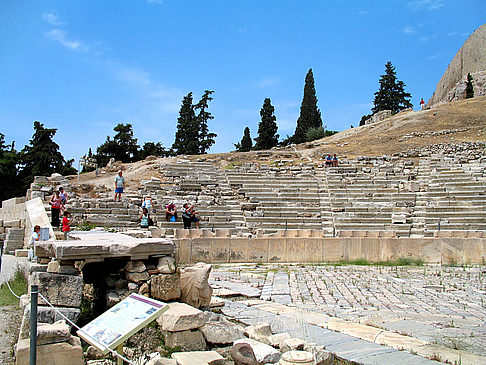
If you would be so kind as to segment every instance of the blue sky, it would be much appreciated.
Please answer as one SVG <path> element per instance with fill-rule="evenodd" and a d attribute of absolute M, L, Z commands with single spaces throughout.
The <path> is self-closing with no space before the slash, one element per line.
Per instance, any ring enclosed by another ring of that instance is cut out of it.
<path fill-rule="evenodd" d="M 215 91 L 209 110 L 216 117 L 208 125 L 218 136 L 210 152 L 225 152 L 234 149 L 233 143 L 240 142 L 245 126 L 250 127 L 252 137 L 256 137 L 260 110 L 265 98 L 269 97 L 275 107 L 280 137 L 293 134 L 303 94 L 304 78 L 309 68 L 313 68 L 319 107 L 328 129 L 341 131 L 357 125 L 362 115 L 369 113 L 385 63 L 391 61 L 417 109 L 421 97 L 428 101 L 450 61 L 469 35 L 485 22 L 486 4 L 485 0 L 359 1 L 245 1 L 215 0 L 211 1 L 141 0 L 30 1 L 0 0 L 0 64 L 1 74 L 0 99 L 0 132 L 6 135 L 7 144 L 15 139 L 17 149 L 21 149 L 33 135 L 33 121 L 38 120 L 47 127 L 58 129 L 55 139 L 66 158 L 77 158 L 104 142 L 117 123 L 131 123 L 140 145 L 147 141 L 161 142 L 168 147 L 172 146 L 182 97 L 192 90 L 196 102 L 206 88 Z"/>

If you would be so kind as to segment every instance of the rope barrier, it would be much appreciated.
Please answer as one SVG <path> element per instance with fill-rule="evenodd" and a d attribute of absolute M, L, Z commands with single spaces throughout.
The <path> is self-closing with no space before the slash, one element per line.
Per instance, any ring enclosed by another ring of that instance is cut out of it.
<path fill-rule="evenodd" d="M 8 280 L 5 279 L 5 277 L 2 278 L 4 279 L 6 284 L 12 295 L 14 295 L 16 298 L 21 299 L 21 297 L 14 293 L 9 284 Z"/>
<path fill-rule="evenodd" d="M 52 308 L 68 322 L 73 326 L 80 331 L 86 336 L 94 340 L 98 343 L 100 343 L 99 342 L 92 338 L 89 334 L 84 331 L 78 326 L 68 318 L 64 315 L 55 307 L 39 292 L 38 295 Z M 129 364 L 134 364 L 133 362 L 122 356 L 122 355 L 106 346 L 105 347 L 103 344 L 99 344 L 105 348 L 102 350 L 107 350 L 113 355 L 120 358 Z"/>

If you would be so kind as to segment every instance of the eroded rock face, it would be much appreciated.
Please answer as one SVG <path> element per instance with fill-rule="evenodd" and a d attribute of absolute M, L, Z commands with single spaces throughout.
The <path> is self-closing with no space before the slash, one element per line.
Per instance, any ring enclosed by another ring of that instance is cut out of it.
<path fill-rule="evenodd" d="M 212 289 L 208 282 L 209 277 L 212 267 L 212 265 L 200 262 L 193 266 L 186 268 L 181 271 L 180 281 L 181 293 L 181 301 L 197 308 L 208 307 L 210 303 L 213 290 Z"/>
<path fill-rule="evenodd" d="M 449 101 L 447 98 L 449 92 L 469 73 L 473 73 L 486 70 L 486 24 L 480 27 L 469 37 L 461 48 L 456 54 L 439 82 L 435 91 L 432 97 L 427 104 L 428 107 L 443 101 Z"/>
<path fill-rule="evenodd" d="M 181 296 L 181 289 L 179 277 L 178 272 L 173 274 L 162 274 L 155 276 L 151 277 L 150 292 L 152 298 L 163 301 L 167 301 L 179 299 Z"/>

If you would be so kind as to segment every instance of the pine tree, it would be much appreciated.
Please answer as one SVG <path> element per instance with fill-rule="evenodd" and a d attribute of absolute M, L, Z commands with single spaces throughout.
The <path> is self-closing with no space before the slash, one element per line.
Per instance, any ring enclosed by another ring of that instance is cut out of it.
<path fill-rule="evenodd" d="M 380 85 L 379 91 L 375 92 L 374 106 L 372 109 L 373 114 L 385 110 L 391 110 L 392 114 L 395 114 L 404 109 L 413 107 L 410 101 L 411 94 L 404 91 L 406 85 L 401 81 L 396 78 L 395 68 L 390 61 L 385 64 L 385 74 L 381 76 L 379 81 Z"/>
<path fill-rule="evenodd" d="M 250 135 L 250 131 L 249 127 L 246 127 L 244 131 L 244 134 L 238 148 L 236 149 L 240 152 L 247 152 L 251 150 L 253 146 L 252 140 Z"/>
<path fill-rule="evenodd" d="M 194 108 L 192 103 L 193 101 L 192 92 L 189 92 L 183 99 L 179 114 L 175 139 L 172 148 L 176 155 L 186 154 L 190 155 L 199 154 L 199 145 L 198 141 L 199 137 L 199 129 L 196 122 Z"/>
<path fill-rule="evenodd" d="M 466 99 L 470 98 L 474 98 L 474 90 L 472 82 L 473 79 L 470 73 L 468 73 L 467 78 L 466 88 L 465 93 L 466 91 Z"/>
<path fill-rule="evenodd" d="M 34 121 L 34 135 L 30 141 L 30 145 L 24 147 L 20 153 L 20 172 L 19 174 L 26 190 L 32 181 L 34 176 L 49 176 L 53 173 L 59 173 L 63 175 L 68 175 L 75 174 L 77 170 L 72 167 L 73 159 L 66 161 L 60 152 L 59 147 L 52 139 L 58 129 L 46 129 L 42 123 Z"/>
<path fill-rule="evenodd" d="M 292 143 L 301 143 L 306 141 L 306 133 L 311 128 L 318 128 L 323 126 L 321 114 L 317 106 L 317 99 L 313 74 L 312 69 L 309 69 L 305 79 L 304 93 L 300 111 L 300 115 L 297 121 L 297 124 L 294 135 L 292 138 Z"/>
<path fill-rule="evenodd" d="M 254 139 L 256 140 L 255 149 L 258 150 L 269 149 L 276 146 L 278 142 L 279 135 L 276 133 L 278 129 L 276 122 L 276 117 L 274 114 L 274 108 L 271 104 L 270 98 L 265 98 L 262 108 L 260 112 L 261 118 L 258 129 L 258 137 Z"/>
<path fill-rule="evenodd" d="M 5 135 L 0 132 L 0 201 L 2 201 L 17 196 L 21 196 L 25 193 L 25 189 L 18 183 L 17 168 L 17 164 L 19 161 L 19 157 L 17 152 L 14 148 L 14 142 L 8 146 L 4 140 Z"/>
<path fill-rule="evenodd" d="M 194 109 L 197 113 L 195 120 L 198 126 L 199 131 L 198 132 L 199 154 L 203 154 L 207 152 L 211 146 L 215 143 L 214 139 L 218 136 L 214 133 L 210 133 L 208 126 L 208 121 L 215 118 L 207 110 L 209 101 L 214 99 L 210 96 L 215 91 L 205 90 L 204 94 L 201 99 L 194 107 Z"/>
<path fill-rule="evenodd" d="M 170 155 L 169 151 L 166 150 L 163 146 L 161 142 L 153 143 L 155 142 L 145 142 L 142 149 L 140 152 L 140 159 L 144 159 L 149 156 L 165 157 Z"/>
<path fill-rule="evenodd" d="M 137 139 L 134 136 L 132 125 L 120 123 L 112 129 L 117 132 L 112 141 L 108 135 L 107 140 L 97 148 L 97 153 L 96 158 L 99 166 L 105 166 L 111 158 L 125 163 L 137 161 L 139 158 L 139 147 L 137 143 Z"/>

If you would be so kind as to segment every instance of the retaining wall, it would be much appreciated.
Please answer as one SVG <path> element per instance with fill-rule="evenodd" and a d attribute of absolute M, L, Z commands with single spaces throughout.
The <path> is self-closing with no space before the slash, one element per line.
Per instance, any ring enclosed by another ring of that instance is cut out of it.
<path fill-rule="evenodd" d="M 486 238 L 480 238 L 360 238 L 300 238 L 262 237 L 258 238 L 208 237 L 173 239 L 177 247 L 177 258 L 179 263 L 193 263 L 201 261 L 208 263 L 243 263 L 247 262 L 276 263 L 314 263 L 347 261 L 359 259 L 365 259 L 371 262 L 388 261 L 396 260 L 400 258 L 421 258 L 425 263 L 438 264 L 480 264 L 486 262 Z"/>

